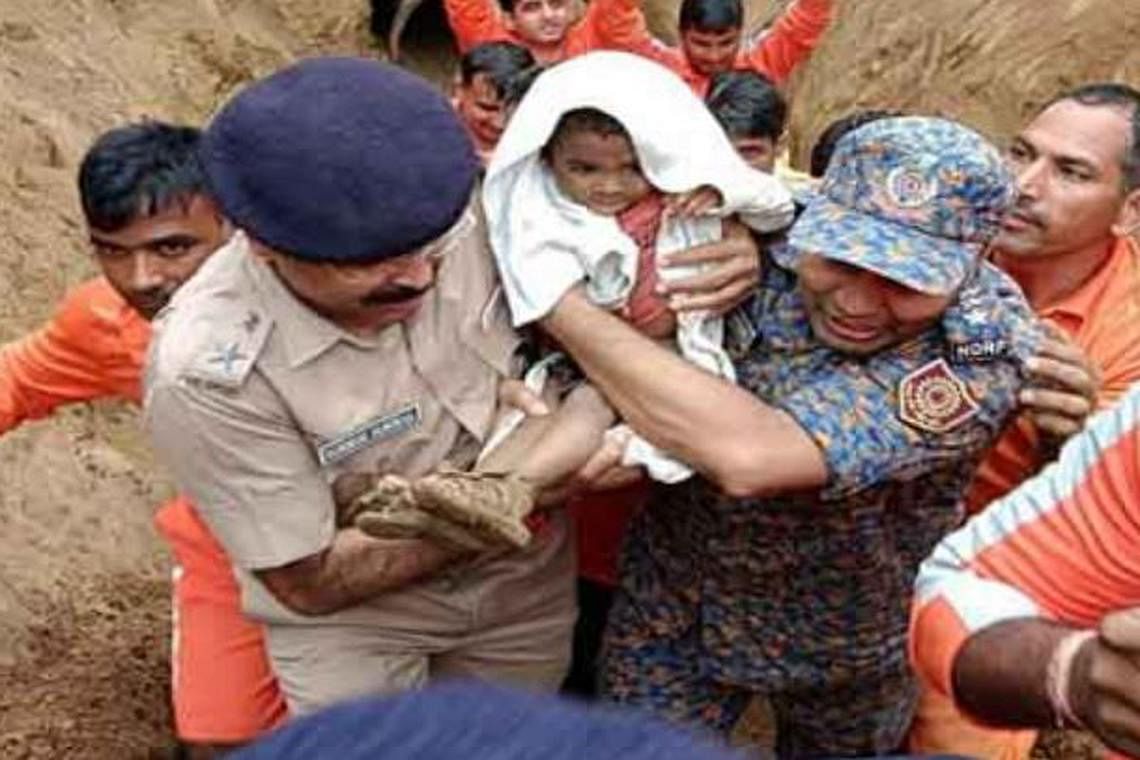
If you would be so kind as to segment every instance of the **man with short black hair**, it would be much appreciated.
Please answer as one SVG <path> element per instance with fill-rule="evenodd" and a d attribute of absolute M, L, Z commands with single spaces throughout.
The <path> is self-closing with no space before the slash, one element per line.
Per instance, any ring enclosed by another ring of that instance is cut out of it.
<path fill-rule="evenodd" d="M 586 5 L 580 0 L 456 0 L 444 0 L 444 6 L 461 54 L 487 42 L 508 41 L 526 48 L 544 65 L 558 62 L 593 50 L 620 47 L 626 37 L 636 30 L 641 15 L 636 0 L 592 0 Z"/>
<path fill-rule="evenodd" d="M 761 74 L 750 71 L 724 71 L 713 76 L 706 104 L 723 128 L 739 154 L 749 165 L 758 170 L 769 173 L 774 171 L 787 119 L 787 102 L 771 80 Z"/>
<path fill-rule="evenodd" d="M 650 34 L 641 16 L 635 29 L 625 30 L 611 41 L 614 47 L 646 56 L 674 70 L 703 98 L 708 94 L 712 76 L 719 72 L 737 69 L 754 71 L 767 77 L 778 86 L 782 86 L 795 68 L 808 58 L 831 22 L 833 0 L 797 0 L 765 31 L 750 40 L 744 40 L 744 12 L 741 0 L 683 0 L 679 13 L 680 47 L 667 46 Z"/>
<path fill-rule="evenodd" d="M 102 275 L 68 292 L 49 323 L 32 334 L 0 348 L 0 433 L 48 414 L 63 405 L 110 397 L 140 402 L 144 355 L 151 340 L 151 320 L 223 242 L 230 230 L 209 193 L 197 154 L 201 132 L 192 127 L 149 121 L 115 128 L 101 135 L 84 155 L 77 180 L 93 255 Z M 191 758 L 211 758 L 217 749 L 247 742 L 278 724 L 285 717 L 285 705 L 270 667 L 260 626 L 242 617 L 237 586 L 226 555 L 185 497 L 165 504 L 156 514 L 156 526 L 171 548 L 175 562 L 172 604 L 174 610 L 171 693 L 176 734 L 188 747 Z"/>
<path fill-rule="evenodd" d="M 515 82 L 536 66 L 536 58 L 525 48 L 510 42 L 491 42 L 478 45 L 461 56 L 459 76 L 453 100 L 457 111 L 467 127 L 481 161 L 485 167 L 506 125 L 509 108 L 506 96 L 514 93 Z"/>
<path fill-rule="evenodd" d="M 1067 715 L 1059 693 L 1049 705 L 1039 700 L 1050 657 L 1074 654 L 1060 645 L 1068 630 L 1094 628 L 1118 609 L 1134 606 L 1140 569 L 1117 563 L 1107 576 L 1096 570 L 1104 559 L 1098 546 L 1136 547 L 1132 473 L 1126 470 L 1105 489 L 1101 470 L 1119 459 L 1103 436 L 1127 443 L 1135 436 L 1127 414 L 1102 415 L 1058 468 L 1002 498 L 1053 460 L 1059 443 L 1080 429 L 1084 414 L 1116 404 L 1140 379 L 1140 250 L 1133 236 L 1140 227 L 1140 91 L 1120 83 L 1084 85 L 1053 98 L 1018 134 L 1007 152 L 1017 172 L 1017 199 L 994 245 L 992 259 L 1018 281 L 1036 312 L 1063 332 L 1099 373 L 1101 382 L 1085 383 L 1085 393 L 1059 394 L 1055 388 L 1034 390 L 1029 401 L 1038 407 L 1012 423 L 984 460 L 966 498 L 967 510 L 982 514 L 937 550 L 918 579 L 919 601 L 914 620 L 914 651 L 919 666 L 937 691 L 923 700 L 911 739 L 912 747 L 928 751 L 957 751 L 989 759 L 1026 758 L 1034 740 L 1034 731 L 986 729 L 956 713 L 947 696 L 987 724 L 1026 727 L 1047 726 L 1050 709 L 1060 723 L 1078 718 L 1102 736 L 1107 726 L 1085 712 L 1095 705 L 1070 705 L 1077 712 Z M 998 674 L 995 664 L 1017 657 L 1017 666 Z M 1104 638 L 1088 652 L 1103 662 Z M 1104 446 L 1104 460 L 1088 446 Z"/>

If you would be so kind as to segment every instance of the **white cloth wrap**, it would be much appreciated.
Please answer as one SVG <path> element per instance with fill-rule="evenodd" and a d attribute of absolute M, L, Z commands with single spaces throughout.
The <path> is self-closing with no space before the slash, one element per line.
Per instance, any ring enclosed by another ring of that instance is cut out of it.
<path fill-rule="evenodd" d="M 613 217 L 598 214 L 564 196 L 540 155 L 562 115 L 577 108 L 595 108 L 620 121 L 631 137 L 642 171 L 653 186 L 667 193 L 683 193 L 707 184 L 718 189 L 724 201 L 721 207 L 704 217 L 666 219 L 657 235 L 657 254 L 665 254 L 721 239 L 722 218 L 734 214 L 757 232 L 780 230 L 791 222 L 793 207 L 790 193 L 776 178 L 751 169 L 737 154 L 716 120 L 679 77 L 661 65 L 627 53 L 595 52 L 561 63 L 539 77 L 510 120 L 489 165 L 482 192 L 491 243 L 515 326 L 543 318 L 569 289 L 584 280 L 589 299 L 611 310 L 623 306 L 637 278 L 638 248 Z M 732 363 L 722 347 L 723 327 L 721 319 L 699 312 L 684 312 L 678 316 L 677 345 L 682 356 L 708 371 L 735 382 Z M 652 477 L 669 483 L 685 479 L 692 471 L 634 435 L 626 447 L 626 464 L 644 464 Z M 662 280 L 693 275 L 694 267 L 660 268 Z"/>

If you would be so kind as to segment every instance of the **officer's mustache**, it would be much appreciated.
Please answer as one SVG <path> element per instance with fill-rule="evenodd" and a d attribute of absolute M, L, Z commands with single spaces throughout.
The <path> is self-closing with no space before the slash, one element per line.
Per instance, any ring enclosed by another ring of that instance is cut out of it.
<path fill-rule="evenodd" d="M 418 288 L 403 286 L 380 288 L 366 295 L 361 299 L 364 304 L 371 305 L 394 305 L 414 300 L 426 294 L 431 288 L 431 284 Z"/>
<path fill-rule="evenodd" d="M 1046 222 L 1042 215 L 1032 208 L 1030 202 L 1019 197 L 1008 214 L 1022 221 L 1038 227 L 1042 229 L 1046 228 Z"/>

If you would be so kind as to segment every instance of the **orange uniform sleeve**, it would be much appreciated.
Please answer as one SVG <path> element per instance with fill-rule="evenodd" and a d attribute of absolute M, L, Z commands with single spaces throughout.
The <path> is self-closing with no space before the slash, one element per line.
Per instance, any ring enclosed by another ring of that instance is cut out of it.
<path fill-rule="evenodd" d="M 1121 278 L 1110 302 L 1100 304 L 1101 312 L 1089 316 L 1094 322 L 1080 341 L 1086 354 L 1101 370 L 1102 384 L 1097 399 L 1097 408 L 1103 410 L 1115 404 L 1133 384 L 1140 382 L 1140 262 L 1135 261 L 1140 254 L 1134 243 L 1128 242 L 1118 255 L 1130 257 L 1129 266 L 1121 267 L 1116 276 Z"/>
<path fill-rule="evenodd" d="M 591 48 L 619 50 L 643 56 L 659 63 L 683 76 L 687 70 L 687 64 L 681 51 L 658 40 L 649 31 L 641 5 L 641 0 L 591 0 L 581 27 L 592 37 Z"/>
<path fill-rule="evenodd" d="M 831 22 L 833 11 L 833 0 L 797 0 L 775 23 L 766 33 L 756 40 L 744 56 L 744 65 L 766 76 L 778 85 L 783 84 L 796 67 L 808 59 Z"/>
<path fill-rule="evenodd" d="M 132 362 L 128 357 L 128 347 L 123 346 L 117 321 L 124 310 L 102 291 L 110 288 L 100 281 L 93 281 L 71 292 L 49 322 L 34 333 L 0 348 L 0 432 L 5 432 L 28 420 L 46 416 L 60 405 L 116 395 L 137 398 L 142 362 Z"/>
<path fill-rule="evenodd" d="M 1044 312 L 1044 316 L 1069 332 L 1088 358 L 1101 372 L 1102 384 L 1096 400 L 1098 410 L 1108 409 L 1120 399 L 1132 385 L 1140 381 L 1140 253 L 1133 242 L 1121 238 L 1117 243 L 1110 266 L 1096 277 L 1087 293 L 1077 293 L 1061 312 Z M 966 499 L 968 513 L 975 513 L 1002 496 L 1035 473 L 1046 463 L 1041 437 L 1027 414 L 1022 413 L 1003 433 L 981 464 Z M 1082 318 L 1077 324 L 1066 327 L 1065 313 L 1079 313 Z"/>
<path fill-rule="evenodd" d="M 501 11 L 496 0 L 444 0 L 444 5 L 451 28 L 455 36 L 460 53 L 464 54 L 479 44 L 496 41 L 510 40 L 511 37 L 503 22 Z"/>
<path fill-rule="evenodd" d="M 1140 389 L 1138 385 L 1114 406 L 1092 418 L 1083 432 L 1066 442 L 1057 462 L 969 521 L 964 527 L 944 539 L 921 567 L 917 580 L 910 642 L 912 658 L 918 673 L 941 693 L 952 696 L 951 677 L 954 660 L 967 638 L 989 626 L 1016 618 L 1043 617 L 1082 627 L 1093 627 L 1107 612 L 1140 605 L 1140 557 L 1135 550 L 1140 534 L 1140 427 Z"/>

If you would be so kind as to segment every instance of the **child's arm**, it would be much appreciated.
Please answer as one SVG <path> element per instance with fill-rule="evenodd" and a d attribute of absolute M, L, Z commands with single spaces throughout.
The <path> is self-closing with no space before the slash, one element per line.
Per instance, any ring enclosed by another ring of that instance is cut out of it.
<path fill-rule="evenodd" d="M 745 55 L 747 66 L 770 78 L 776 85 L 782 85 L 797 66 L 809 58 L 833 18 L 833 0 L 797 0 L 754 45 Z"/>
<path fill-rule="evenodd" d="M 444 5 L 450 25 L 455 36 L 461 54 L 482 43 L 509 39 L 509 35 L 503 23 L 500 9 L 495 0 L 444 0 Z"/>

